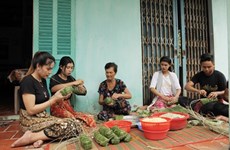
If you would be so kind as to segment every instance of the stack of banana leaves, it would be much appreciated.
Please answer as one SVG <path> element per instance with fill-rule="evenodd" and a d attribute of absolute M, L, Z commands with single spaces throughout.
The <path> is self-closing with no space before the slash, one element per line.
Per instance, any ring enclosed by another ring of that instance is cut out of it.
<path fill-rule="evenodd" d="M 189 113 L 188 109 L 185 108 L 178 104 L 179 105 L 177 105 L 173 107 L 163 109 L 159 109 L 158 112 L 180 112 L 189 114 Z"/>

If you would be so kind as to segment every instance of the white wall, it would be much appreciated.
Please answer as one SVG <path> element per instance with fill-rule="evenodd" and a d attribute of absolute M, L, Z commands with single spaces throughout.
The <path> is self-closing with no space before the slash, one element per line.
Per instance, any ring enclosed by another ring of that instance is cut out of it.
<path fill-rule="evenodd" d="M 227 1 L 227 16 L 228 30 L 228 51 L 230 51 L 230 1 Z M 229 73 L 230 67 L 230 60 L 228 59 L 228 79 L 230 79 L 230 71 Z M 230 106 L 229 108 L 229 121 L 230 119 Z M 230 57 L 230 53 L 228 53 L 228 57 L 229 59 Z M 229 140 L 229 146 L 230 144 L 230 138 Z M 230 130 L 230 125 L 229 127 L 229 132 Z M 229 133 L 229 138 L 230 136 L 230 131 Z M 230 90 L 229 88 L 229 92 L 230 94 Z"/>
<path fill-rule="evenodd" d="M 230 79 L 228 77 L 228 39 L 227 16 L 227 0 L 212 0 L 213 21 L 214 39 L 214 47 L 215 65 L 216 69 L 220 71 L 225 74 L 226 79 Z"/>
<path fill-rule="evenodd" d="M 98 95 L 97 91 L 100 83 L 101 82 L 106 79 L 104 67 L 107 62 L 115 62 L 118 66 L 118 72 L 116 76 L 124 81 L 131 92 L 133 97 L 130 101 L 131 105 L 136 104 L 141 106 L 143 102 L 142 97 L 142 78 L 141 41 L 140 4 L 139 0 L 77 0 L 76 5 L 76 30 L 77 34 L 76 41 L 76 78 L 80 78 L 84 80 L 88 91 L 87 95 L 82 97 L 78 96 L 76 101 L 75 108 L 77 110 L 87 111 L 93 113 L 99 112 Z"/>
<path fill-rule="evenodd" d="M 229 59 L 230 57 L 230 1 L 227 1 L 227 18 L 228 30 L 227 34 L 228 32 L 228 57 Z M 230 68 L 230 60 L 228 59 L 228 79 L 230 79 L 230 70 L 229 72 Z"/>

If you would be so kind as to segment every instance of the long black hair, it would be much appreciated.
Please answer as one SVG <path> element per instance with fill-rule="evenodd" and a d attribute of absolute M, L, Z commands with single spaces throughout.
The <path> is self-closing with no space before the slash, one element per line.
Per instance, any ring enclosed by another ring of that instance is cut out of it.
<path fill-rule="evenodd" d="M 167 62 L 170 66 L 168 69 L 170 71 L 172 71 L 171 67 L 172 63 L 171 64 L 171 59 L 167 56 L 163 56 L 162 58 L 161 56 L 160 63 L 163 62 Z"/>
<path fill-rule="evenodd" d="M 73 63 L 71 64 L 75 65 L 73 60 L 71 60 L 73 59 L 68 56 L 63 56 L 65 57 L 62 57 L 59 64 L 59 68 L 56 74 L 60 74 L 62 70 L 61 69 L 60 67 L 66 67 L 69 63 Z"/>
<path fill-rule="evenodd" d="M 25 74 L 28 75 L 32 74 L 37 67 L 37 65 L 43 66 L 45 65 L 49 65 L 54 62 L 55 64 L 55 58 L 49 53 L 45 51 L 37 51 L 34 55 L 31 61 L 31 64 L 29 69 L 27 73 Z"/>

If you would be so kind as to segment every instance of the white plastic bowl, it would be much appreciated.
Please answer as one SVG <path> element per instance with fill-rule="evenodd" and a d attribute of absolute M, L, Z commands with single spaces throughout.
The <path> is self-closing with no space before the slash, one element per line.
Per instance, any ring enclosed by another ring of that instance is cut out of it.
<path fill-rule="evenodd" d="M 139 122 L 139 117 L 134 115 L 127 115 L 123 117 L 123 121 L 124 120 L 132 122 L 132 125 L 130 126 L 134 127 L 138 124 L 136 123 Z"/>

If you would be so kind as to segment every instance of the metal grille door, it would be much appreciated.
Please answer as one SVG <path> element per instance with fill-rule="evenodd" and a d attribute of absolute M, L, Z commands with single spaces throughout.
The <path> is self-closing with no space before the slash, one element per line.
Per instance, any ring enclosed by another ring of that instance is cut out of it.
<path fill-rule="evenodd" d="M 199 57 L 204 53 L 210 53 L 209 42 L 209 36 L 208 32 L 209 28 L 208 23 L 208 7 L 207 0 L 185 0 L 184 5 L 185 20 L 186 48 L 186 60 L 187 58 L 186 65 L 187 75 L 186 77 L 187 81 L 191 79 L 191 77 L 201 69 L 200 66 L 200 61 Z M 198 98 L 193 94 L 188 92 L 188 97 L 193 98 Z"/>
<path fill-rule="evenodd" d="M 143 75 L 143 86 L 144 100 L 144 104 L 148 104 L 151 98 L 151 94 L 149 88 L 152 76 L 154 72 L 160 69 L 159 61 L 162 56 L 168 56 L 173 59 L 175 55 L 175 40 L 174 27 L 176 23 L 173 17 L 173 11 L 176 11 L 173 5 L 173 0 L 141 0 L 141 8 L 142 30 L 142 53 Z"/>
<path fill-rule="evenodd" d="M 172 59 L 173 63 L 173 68 L 174 72 L 178 75 L 182 88 L 187 81 L 197 72 L 200 71 L 199 62 L 199 58 L 202 53 L 208 52 L 209 48 L 208 43 L 208 22 L 207 18 L 208 14 L 207 7 L 207 0 L 140 0 L 141 10 L 142 44 L 142 67 L 143 94 L 144 96 L 143 101 L 144 105 L 150 103 L 152 99 L 152 95 L 149 88 L 152 76 L 154 72 L 160 70 L 160 63 L 159 61 L 162 56 L 168 56 Z"/>

